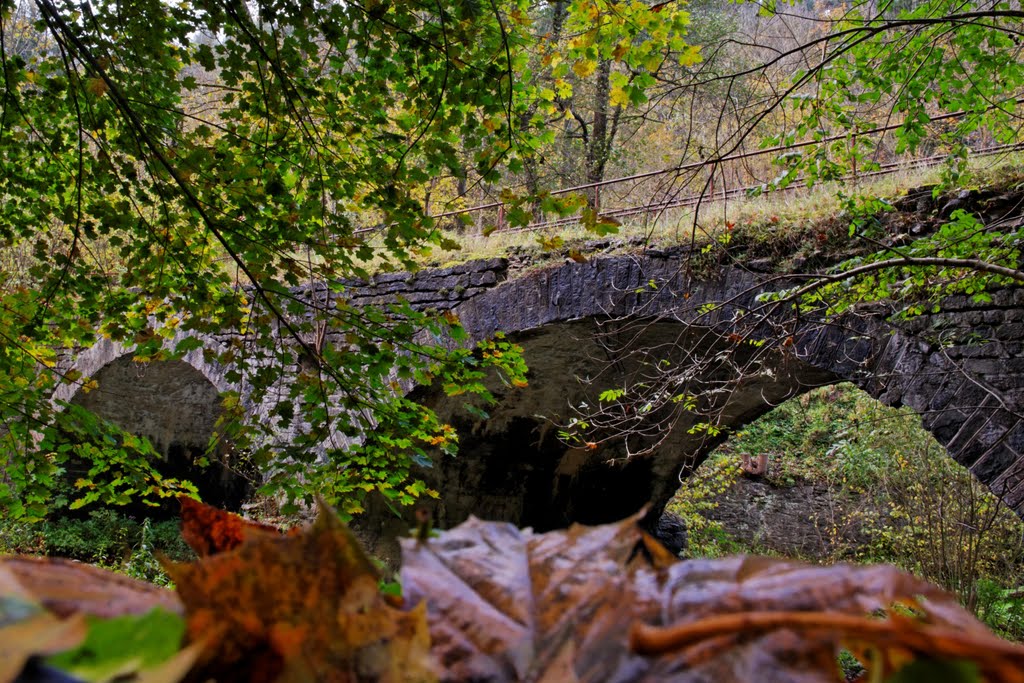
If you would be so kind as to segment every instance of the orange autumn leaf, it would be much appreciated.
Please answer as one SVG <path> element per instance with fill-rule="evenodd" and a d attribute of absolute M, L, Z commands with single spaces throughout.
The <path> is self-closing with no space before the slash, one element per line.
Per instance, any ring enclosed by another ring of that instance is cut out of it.
<path fill-rule="evenodd" d="M 181 506 L 182 538 L 200 557 L 233 550 L 250 538 L 263 535 L 279 536 L 280 532 L 276 527 L 246 519 L 236 514 L 224 511 L 186 496 L 179 496 L 178 500 Z"/>
<path fill-rule="evenodd" d="M 841 565 L 819 568 L 776 558 L 742 557 L 680 561 L 637 526 L 638 516 L 616 524 L 536 534 L 509 525 L 472 520 L 431 538 L 428 513 L 419 514 L 422 533 L 404 543 L 402 584 L 413 610 L 398 609 L 379 589 L 380 576 L 351 533 L 326 509 L 312 527 L 290 537 L 192 504 L 191 532 L 211 547 L 216 537 L 234 539 L 235 547 L 188 564 L 168 564 L 185 611 L 188 646 L 151 682 L 172 683 L 205 680 L 275 683 L 373 681 L 536 681 L 595 683 L 610 680 L 665 681 L 837 680 L 836 654 L 842 647 L 858 657 L 874 680 L 883 680 L 911 664 L 966 662 L 987 682 L 1024 683 L 1024 647 L 998 639 L 945 592 L 894 567 Z M 133 612 L 170 592 L 124 584 L 87 565 L 20 558 L 0 558 L 0 598 L 11 595 L 62 612 Z M 83 637 L 77 623 L 38 610 L 32 617 L 0 629 L 0 683 L 13 680 L 29 657 L 68 648 Z M 205 519 L 218 530 L 202 528 Z"/>
<path fill-rule="evenodd" d="M 312 527 L 299 534 L 288 536 L 260 533 L 251 536 L 232 550 L 205 557 L 192 564 L 168 564 L 166 569 L 177 585 L 179 596 L 186 607 L 187 637 L 191 642 L 205 642 L 196 680 L 269 681 L 314 681 L 330 683 L 364 680 L 388 682 L 437 680 L 429 658 L 429 637 L 424 606 L 406 612 L 390 606 L 378 590 L 379 574 L 356 540 L 332 512 L 324 508 Z"/>

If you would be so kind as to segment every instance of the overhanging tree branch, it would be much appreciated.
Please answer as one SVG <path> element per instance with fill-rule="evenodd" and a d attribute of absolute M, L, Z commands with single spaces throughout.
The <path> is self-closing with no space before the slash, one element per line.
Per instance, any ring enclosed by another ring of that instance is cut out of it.
<path fill-rule="evenodd" d="M 814 275 L 815 281 L 786 293 L 785 300 L 796 300 L 828 284 L 891 268 L 903 267 L 956 268 L 994 274 L 1009 278 L 1024 284 L 1024 271 L 999 265 L 976 259 L 970 259 L 935 257 L 921 257 L 901 256 L 858 266 L 835 274 Z"/>

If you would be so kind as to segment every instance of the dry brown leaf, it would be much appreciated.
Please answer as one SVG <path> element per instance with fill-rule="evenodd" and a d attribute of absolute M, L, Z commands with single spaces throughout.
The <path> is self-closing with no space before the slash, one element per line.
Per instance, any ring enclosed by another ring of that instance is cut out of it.
<path fill-rule="evenodd" d="M 1024 681 L 1024 648 L 990 634 L 958 629 L 948 625 L 937 625 L 896 613 L 882 619 L 825 611 L 803 612 L 752 612 L 725 614 L 661 628 L 634 623 L 630 636 L 632 651 L 649 656 L 672 654 L 684 655 L 697 651 L 703 643 L 713 640 L 719 643 L 737 643 L 756 634 L 785 629 L 799 633 L 802 637 L 821 641 L 823 646 L 830 642 L 858 643 L 881 654 L 883 658 L 881 678 L 887 678 L 907 662 L 920 657 L 947 661 L 972 660 L 988 679 L 1008 683 Z"/>
<path fill-rule="evenodd" d="M 240 516 L 200 502 L 192 498 L 183 495 L 178 497 L 181 508 L 182 527 L 181 532 L 183 540 L 201 557 L 235 549 L 250 538 L 262 535 L 279 536 L 280 532 L 276 527 L 246 519 Z"/>
<path fill-rule="evenodd" d="M 433 653 L 445 667 L 444 680 L 515 681 L 524 680 L 600 682 L 611 681 L 839 681 L 836 656 L 841 646 L 867 643 L 886 654 L 889 669 L 921 653 L 974 657 L 992 681 L 1022 658 L 1023 649 L 996 639 L 947 594 L 932 585 L 889 566 L 811 566 L 792 561 L 746 557 L 678 562 L 655 549 L 659 547 L 637 528 L 635 518 L 616 524 L 535 534 L 508 525 L 471 520 L 425 543 L 409 540 L 403 543 L 402 583 L 408 601 L 426 600 Z M 898 602 L 927 612 L 927 627 L 915 619 L 867 619 L 867 614 L 889 608 Z M 682 640 L 656 648 L 647 647 L 654 636 L 644 625 L 689 630 Z M 913 634 L 900 640 L 892 637 L 898 630 Z M 990 656 L 974 649 L 988 644 Z M 963 636 L 956 643 L 954 628 Z"/>
<path fill-rule="evenodd" d="M 76 646 L 85 638 L 87 627 L 84 615 L 78 615 L 62 620 L 47 612 L 33 599 L 30 593 L 12 572 L 0 564 L 0 683 L 10 683 L 15 680 L 31 657 L 46 655 Z"/>
<path fill-rule="evenodd" d="M 155 667 L 134 673 L 130 683 L 177 683 L 183 680 L 196 663 L 205 645 L 205 642 L 198 642 L 186 647 L 169 659 Z"/>
<path fill-rule="evenodd" d="M 226 677 L 234 681 L 313 681 L 329 683 L 348 681 L 429 681 L 437 679 L 429 663 L 429 639 L 424 607 L 402 612 L 387 605 L 378 591 L 378 574 L 352 535 L 331 512 L 324 510 L 310 530 L 294 536 L 258 534 L 234 550 L 213 555 L 191 564 L 169 564 L 166 569 L 178 585 L 179 595 L 186 608 L 189 640 L 205 640 L 207 644 L 199 663 L 201 676 Z"/>
<path fill-rule="evenodd" d="M 33 599 L 58 616 L 65 616 L 79 613 L 102 617 L 111 617 L 145 613 L 157 606 L 174 613 L 182 613 L 182 605 L 172 590 L 155 586 L 114 572 L 67 559 L 20 556 L 0 556 L 0 571 L 6 570 L 15 577 Z"/>
<path fill-rule="evenodd" d="M 0 628 L 0 683 L 10 683 L 16 679 L 30 658 L 34 656 L 42 656 L 66 650 L 79 645 L 85 637 L 88 629 L 84 614 L 75 615 L 62 620 L 45 611 L 41 611 L 33 616 L 13 624 Z"/>

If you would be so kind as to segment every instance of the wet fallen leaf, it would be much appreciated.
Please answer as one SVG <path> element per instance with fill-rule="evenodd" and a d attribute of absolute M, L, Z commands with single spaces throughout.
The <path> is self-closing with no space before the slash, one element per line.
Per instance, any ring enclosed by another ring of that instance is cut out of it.
<path fill-rule="evenodd" d="M 426 601 L 434 655 L 445 664 L 443 680 L 537 681 L 840 681 L 836 657 L 841 648 L 876 652 L 877 675 L 888 675 L 921 658 L 971 660 L 989 681 L 1023 681 L 1024 648 L 995 638 L 947 593 L 891 566 L 810 566 L 794 561 L 747 557 L 677 562 L 637 528 L 635 519 L 600 527 L 577 527 L 538 535 L 507 525 L 471 520 L 427 542 L 404 541 L 402 579 L 407 601 Z M 887 611 L 898 603 L 907 606 L 894 613 Z"/>
<path fill-rule="evenodd" d="M 680 562 L 629 519 L 617 524 L 535 534 L 504 524 L 472 520 L 437 537 L 406 540 L 402 582 L 411 610 L 396 609 L 380 592 L 378 572 L 337 517 L 324 510 L 311 529 L 290 536 L 190 503 L 186 532 L 206 555 L 193 564 L 168 564 L 186 611 L 185 632 L 190 645 L 177 653 L 182 620 L 168 613 L 146 628 L 146 617 L 89 622 L 88 640 L 79 649 L 47 659 L 49 671 L 71 671 L 95 681 L 129 680 L 141 683 L 173 683 L 186 679 L 289 683 L 367 681 L 537 681 L 543 683 L 614 681 L 839 681 L 836 653 L 846 648 L 862 659 L 872 680 L 917 681 L 952 675 L 956 680 L 1024 682 L 1024 648 L 996 638 L 948 594 L 891 566 L 813 566 L 774 558 L 744 557 Z M 0 683 L 9 683 L 31 657 L 71 649 L 87 636 L 82 611 L 124 613 L 165 601 L 168 593 L 76 563 L 4 558 L 0 560 Z M 43 595 L 55 608 L 77 616 L 62 621 L 42 608 Z"/>
<path fill-rule="evenodd" d="M 379 575 L 352 535 L 331 511 L 323 510 L 312 528 L 298 535 L 257 534 L 235 549 L 206 557 L 192 564 L 167 564 L 167 571 L 175 581 L 187 612 L 187 639 L 207 642 L 198 663 L 200 680 L 220 675 L 234 681 L 315 681 L 328 683 L 348 681 L 424 681 L 437 680 L 429 661 L 429 639 L 424 607 L 405 612 L 388 606 L 378 590 Z"/>
<path fill-rule="evenodd" d="M 205 642 L 197 642 L 183 649 L 166 661 L 152 668 L 138 672 L 130 683 L 177 683 L 183 680 L 194 666 L 205 645 Z"/>
<path fill-rule="evenodd" d="M 185 624 L 181 616 L 157 608 L 143 615 L 130 615 L 108 619 L 88 617 L 88 633 L 84 641 L 74 648 L 49 657 L 47 663 L 53 667 L 71 674 L 83 680 L 97 682 L 134 680 L 134 674 L 158 668 L 176 656 L 181 647 Z"/>
<path fill-rule="evenodd" d="M 42 610 L 38 614 L 14 624 L 0 628 L 0 683 L 11 683 L 15 680 L 31 657 L 40 656 L 62 651 L 75 646 L 86 636 L 87 628 L 84 615 L 76 615 L 62 620 Z"/>

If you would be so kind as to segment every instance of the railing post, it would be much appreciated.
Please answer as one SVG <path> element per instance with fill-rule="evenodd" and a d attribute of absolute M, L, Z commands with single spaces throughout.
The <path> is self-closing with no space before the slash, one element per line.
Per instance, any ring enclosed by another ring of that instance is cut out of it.
<path fill-rule="evenodd" d="M 503 204 L 499 204 L 498 209 L 497 223 L 496 230 L 500 231 L 504 230 L 505 226 L 505 208 Z"/>

